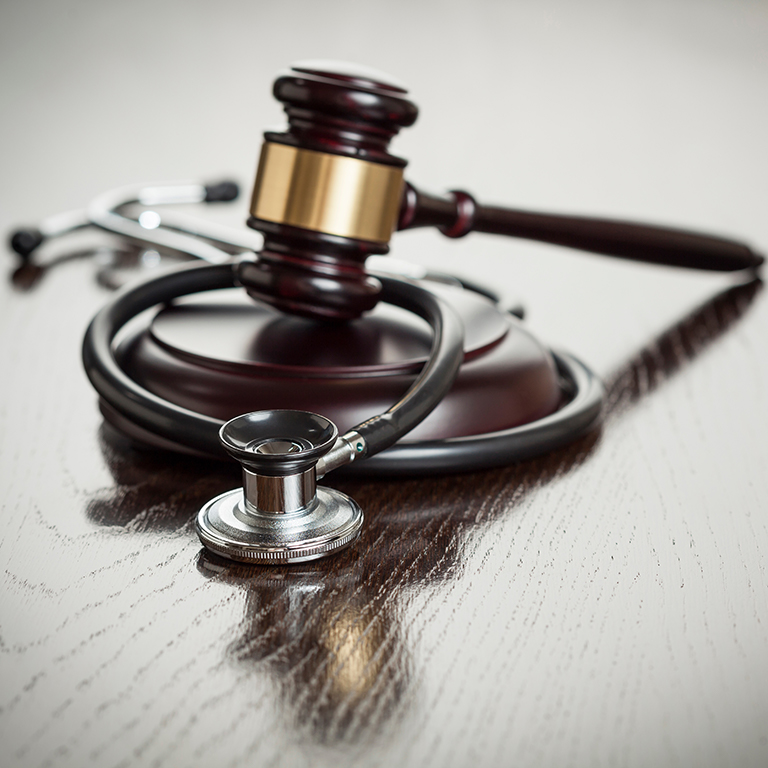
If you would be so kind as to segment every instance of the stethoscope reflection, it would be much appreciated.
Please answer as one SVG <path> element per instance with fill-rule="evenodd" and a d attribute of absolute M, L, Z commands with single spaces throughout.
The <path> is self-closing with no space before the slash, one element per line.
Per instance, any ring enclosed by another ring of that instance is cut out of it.
<path fill-rule="evenodd" d="M 94 279 L 97 284 L 109 290 L 117 290 L 140 275 L 152 273 L 158 269 L 179 262 L 179 258 L 163 256 L 158 251 L 128 244 L 122 246 L 86 243 L 80 248 L 69 248 L 66 252 L 51 256 L 44 260 L 23 263 L 14 269 L 11 275 L 11 283 L 18 290 L 27 292 L 35 289 L 48 273 L 69 263 L 81 260 L 91 260 L 94 266 Z"/>
<path fill-rule="evenodd" d="M 234 564 L 203 551 L 198 558 L 198 570 L 204 575 L 245 589 L 244 617 L 241 635 L 227 647 L 225 656 L 244 673 L 265 676 L 276 686 L 277 698 L 270 706 L 289 713 L 291 729 L 320 744 L 359 743 L 379 732 L 395 711 L 401 711 L 413 677 L 413 659 L 407 644 L 398 602 L 391 599 L 392 591 L 398 592 L 410 584 L 434 577 L 415 565 L 413 542 L 403 549 L 389 547 L 384 559 L 389 567 L 372 569 L 364 558 L 341 554 L 329 572 L 328 565 L 299 565 L 268 569 Z M 386 571 L 393 590 L 382 590 L 381 576 Z"/>

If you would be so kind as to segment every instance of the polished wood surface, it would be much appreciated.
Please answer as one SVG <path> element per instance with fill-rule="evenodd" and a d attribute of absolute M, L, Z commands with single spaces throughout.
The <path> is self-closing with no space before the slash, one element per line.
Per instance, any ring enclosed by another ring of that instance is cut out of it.
<path fill-rule="evenodd" d="M 463 273 L 524 301 L 533 332 L 589 362 L 606 382 L 608 394 L 603 428 L 566 449 L 507 469 L 428 479 L 331 481 L 362 504 L 367 524 L 358 545 L 332 560 L 273 570 L 233 565 L 202 553 L 191 522 L 201 503 L 239 482 L 237 467 L 135 450 L 107 430 L 79 361 L 81 334 L 121 273 L 104 273 L 106 254 L 84 255 L 109 238 L 87 235 L 40 249 L 41 268 L 16 273 L 9 251 L 0 289 L 0 505 L 2 509 L 0 619 L 0 764 L 11 767 L 156 766 L 765 766 L 768 762 L 768 301 L 752 275 L 712 275 L 629 263 L 475 234 L 457 242 L 419 231 L 395 235 L 393 256 Z M 260 126 L 281 121 L 268 90 L 275 71 L 327 43 L 333 54 L 395 72 L 417 93 L 423 117 L 394 150 L 413 159 L 414 177 L 432 189 L 459 183 L 487 198 L 530 208 L 641 219 L 718 232 L 767 248 L 766 47 L 768 20 L 762 3 L 609 5 L 480 3 L 475 11 L 399 4 L 388 14 L 337 3 L 304 12 L 302 28 L 285 35 L 297 11 L 231 3 L 232 25 L 222 26 L 222 10 L 138 2 L 133 4 L 8 4 L 0 31 L 2 103 L 24 106 L 3 122 L 0 222 L 4 231 L 86 202 L 89 197 L 127 181 L 217 176 L 233 169 L 252 179 Z M 238 207 L 207 212 L 223 223 L 241 224 L 248 212 Z M 466 108 L 448 129 L 445 116 L 459 89 Z M 364 33 L 373 29 L 391 44 L 381 52 Z M 426 64 L 424 45 L 442 63 L 440 72 Z M 479 119 L 487 121 L 487 140 L 474 141 Z M 464 147 L 448 163 L 446 147 Z M 188 58 L 193 43 L 207 55 Z"/>

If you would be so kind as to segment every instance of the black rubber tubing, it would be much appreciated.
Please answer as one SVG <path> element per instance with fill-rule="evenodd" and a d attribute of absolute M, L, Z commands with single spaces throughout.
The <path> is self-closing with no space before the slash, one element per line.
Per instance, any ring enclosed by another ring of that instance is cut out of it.
<path fill-rule="evenodd" d="M 372 456 L 390 447 L 423 421 L 442 400 L 451 388 L 461 365 L 464 353 L 464 333 L 463 324 L 455 312 L 446 302 L 430 292 L 411 283 L 397 278 L 379 277 L 383 287 L 382 295 L 385 301 L 416 313 L 428 322 L 433 330 L 433 341 L 429 357 L 417 378 L 403 397 L 384 413 L 367 420 L 354 428 L 367 442 L 366 456 Z"/>
<path fill-rule="evenodd" d="M 164 274 L 124 289 L 94 317 L 85 334 L 82 353 L 86 374 L 99 395 L 120 414 L 150 432 L 198 451 L 215 455 L 224 453 L 217 435 L 224 422 L 177 406 L 151 393 L 132 380 L 117 364 L 112 345 L 115 337 L 127 322 L 145 310 L 189 294 L 236 286 L 234 264 L 184 264 Z M 371 456 L 392 445 L 424 419 L 439 403 L 452 385 L 463 359 L 463 326 L 455 311 L 444 301 L 428 291 L 399 278 L 379 277 L 383 287 L 382 300 L 418 314 L 430 324 L 433 330 L 433 344 L 428 361 L 406 394 L 385 413 L 368 420 L 353 429 L 365 438 L 367 446 L 364 456 Z"/>

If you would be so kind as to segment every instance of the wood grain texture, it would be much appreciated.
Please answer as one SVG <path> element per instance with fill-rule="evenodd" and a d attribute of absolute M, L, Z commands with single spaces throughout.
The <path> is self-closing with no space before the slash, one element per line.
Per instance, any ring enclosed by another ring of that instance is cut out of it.
<path fill-rule="evenodd" d="M 524 298 L 533 330 L 593 364 L 609 390 L 602 430 L 549 456 L 496 471 L 392 482 L 328 479 L 362 504 L 368 520 L 358 545 L 329 561 L 275 570 L 240 566 L 203 554 L 191 523 L 202 502 L 239 482 L 237 468 L 133 449 L 105 428 L 78 358 L 82 332 L 109 292 L 97 283 L 98 263 L 92 258 L 64 258 L 46 272 L 13 274 L 9 255 L 0 289 L 0 509 L 0 764 L 9 768 L 153 766 L 706 766 L 768 765 L 768 343 L 768 301 L 759 281 L 654 269 L 477 235 L 455 244 L 426 233 L 402 233 L 393 243 L 393 255 L 462 271 Z M 232 23 L 194 6 L 136 4 L 10 5 L 1 32 L 1 95 L 25 106 L 24 118 L 3 124 L 0 223 L 5 231 L 132 179 L 221 174 L 231 163 L 249 175 L 260 129 L 280 119 L 268 96 L 273 74 L 323 38 L 339 57 L 365 61 L 412 83 L 423 113 L 401 154 L 413 158 L 410 176 L 426 187 L 466 185 L 485 199 L 547 209 L 650 219 L 733 234 L 766 248 L 766 12 L 761 3 L 649 4 L 642 10 L 598 3 L 537 5 L 482 3 L 472 10 L 397 2 L 386 14 L 334 0 L 321 13 L 299 4 L 278 10 L 231 2 Z M 191 42 L 227 52 L 226 65 L 194 59 L 172 90 L 147 86 L 175 78 Z M 88 237 L 45 249 L 45 263 L 106 240 Z M 467 110 L 446 127 L 448 89 L 462 88 Z M 244 207 L 210 214 L 231 225 L 245 219 Z M 425 48 L 445 66 L 444 81 L 426 63 Z M 301 10 L 305 23 L 290 36 L 279 35 Z M 374 27 L 389 44 L 380 51 L 364 33 Z M 28 55 L 33 23 L 42 57 Z M 479 116 L 489 123 L 483 141 L 476 141 Z M 513 142 L 509 157 L 497 154 L 502 139 Z"/>

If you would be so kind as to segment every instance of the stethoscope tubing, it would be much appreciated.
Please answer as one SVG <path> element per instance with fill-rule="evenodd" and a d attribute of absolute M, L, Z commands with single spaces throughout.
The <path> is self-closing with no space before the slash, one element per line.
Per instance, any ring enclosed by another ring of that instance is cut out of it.
<path fill-rule="evenodd" d="M 216 454 L 220 452 L 217 434 L 223 422 L 171 403 L 146 390 L 127 375 L 117 363 L 112 346 L 115 337 L 128 321 L 145 310 L 186 294 L 232 287 L 234 279 L 231 263 L 213 265 L 196 262 L 178 267 L 170 271 L 122 290 L 94 316 L 85 334 L 82 349 L 82 357 L 86 374 L 99 395 L 119 413 L 144 429 L 167 439 L 178 441 L 196 451 Z"/>
<path fill-rule="evenodd" d="M 115 337 L 129 321 L 145 310 L 189 294 L 236 286 L 234 262 L 224 264 L 196 264 L 183 265 L 123 290 L 94 317 L 85 334 L 82 353 L 86 373 L 97 392 L 119 414 L 144 429 L 165 439 L 180 443 L 193 450 L 211 455 L 223 455 L 218 438 L 223 422 L 166 401 L 145 389 L 126 374 L 117 363 L 113 348 Z M 433 329 L 433 341 L 428 361 L 411 387 L 391 408 L 353 428 L 365 441 L 364 458 L 390 447 L 423 420 L 439 403 L 452 385 L 463 359 L 463 325 L 453 309 L 441 298 L 409 281 L 391 277 L 381 277 L 383 300 L 421 315 Z"/>
<path fill-rule="evenodd" d="M 429 441 L 406 441 L 400 440 L 437 405 L 451 386 L 463 354 L 463 336 L 460 321 L 448 306 L 428 291 L 405 279 L 381 276 L 385 298 L 423 316 L 436 331 L 430 360 L 407 394 L 390 411 L 358 426 L 368 443 L 367 460 L 344 467 L 343 472 L 380 476 L 417 475 L 469 471 L 494 468 L 537 456 L 571 442 L 593 429 L 599 421 L 604 391 L 601 381 L 580 361 L 564 352 L 552 352 L 569 399 L 558 411 L 534 422 L 492 433 Z M 141 387 L 118 366 L 113 349 L 114 339 L 127 322 L 144 310 L 189 294 L 232 287 L 236 285 L 233 262 L 215 265 L 197 262 L 183 265 L 119 292 L 93 319 L 83 340 L 83 361 L 87 375 L 102 399 L 116 412 L 147 432 L 201 454 L 224 457 L 217 437 L 223 422 L 170 403 Z"/>
<path fill-rule="evenodd" d="M 595 429 L 600 421 L 605 391 L 602 382 L 587 366 L 570 354 L 560 351 L 552 351 L 558 372 L 565 384 L 565 389 L 572 393 L 571 399 L 555 412 L 536 421 L 496 432 L 430 441 L 401 441 L 385 452 L 373 457 L 363 465 L 353 465 L 343 468 L 343 472 L 380 476 L 424 475 L 476 471 L 496 468 L 536 457 L 571 443 Z"/>

